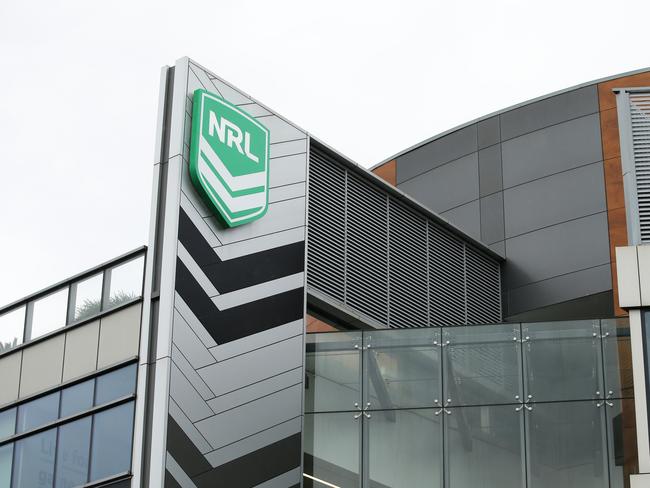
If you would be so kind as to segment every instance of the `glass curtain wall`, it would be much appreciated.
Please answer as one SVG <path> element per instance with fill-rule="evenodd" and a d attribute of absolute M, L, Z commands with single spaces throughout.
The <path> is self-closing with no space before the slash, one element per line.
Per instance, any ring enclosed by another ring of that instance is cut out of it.
<path fill-rule="evenodd" d="M 305 400 L 304 487 L 377 488 L 435 488 L 496 487 L 562 488 L 625 487 L 636 468 L 636 447 L 629 328 L 626 320 L 593 320 L 583 321 L 321 333 L 307 335 L 307 376 Z"/>

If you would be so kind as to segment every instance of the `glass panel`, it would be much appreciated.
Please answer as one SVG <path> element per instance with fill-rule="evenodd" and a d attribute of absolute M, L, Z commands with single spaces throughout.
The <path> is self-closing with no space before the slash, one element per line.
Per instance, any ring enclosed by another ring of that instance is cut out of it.
<path fill-rule="evenodd" d="M 604 418 L 604 408 L 597 408 L 594 401 L 534 404 L 532 412 L 526 412 L 526 429 L 528 441 L 528 488 L 604 488 L 608 486 L 607 458 Z"/>
<path fill-rule="evenodd" d="M 447 471 L 448 487 L 453 488 L 478 487 L 525 487 L 524 475 L 523 412 L 517 412 L 514 405 L 497 406 L 463 407 L 450 409 L 451 414 L 445 416 L 445 428 L 446 450 L 448 458 Z"/>
<path fill-rule="evenodd" d="M 628 400 L 613 400 L 607 404 L 606 415 L 609 452 L 610 482 L 610 488 L 629 488 L 629 475 L 638 473 L 637 444 L 634 399 Z"/>
<path fill-rule="evenodd" d="M 131 460 L 133 417 L 133 401 L 123 405 L 99 413 L 94 416 L 91 458 L 90 482 L 130 470 Z"/>
<path fill-rule="evenodd" d="M 361 419 L 355 420 L 352 412 L 336 413 L 307 414 L 304 418 L 304 435 L 303 439 L 304 457 L 304 488 L 322 488 L 328 484 L 343 487 L 359 487 L 359 462 Z"/>
<path fill-rule="evenodd" d="M 56 488 L 70 488 L 79 486 L 86 483 L 88 476 L 88 469 L 90 442 L 91 421 L 91 416 L 63 425 L 59 429 L 56 462 Z"/>
<path fill-rule="evenodd" d="M 15 431 L 16 423 L 16 407 L 14 407 L 0 412 L 0 440 L 8 437 L 14 435 Z"/>
<path fill-rule="evenodd" d="M 368 427 L 369 435 L 368 471 L 370 481 L 368 486 L 375 488 L 417 488 L 421 487 L 434 488 L 442 486 L 442 440 L 441 415 L 435 416 L 435 409 L 422 409 L 420 410 L 374 411 L 370 419 L 364 421 L 364 428 Z M 354 486 L 348 484 L 338 486 Z"/>
<path fill-rule="evenodd" d="M 362 344 L 361 332 L 339 332 L 335 333 L 311 334 L 306 336 L 306 359 L 305 412 L 317 411 L 355 410 L 355 403 L 361 402 L 360 381 L 360 352 L 359 348 Z"/>
<path fill-rule="evenodd" d="M 433 407 L 436 399 L 441 399 L 440 362 L 440 347 L 433 342 L 440 344 L 440 329 L 412 329 L 410 330 L 394 330 L 372 331 L 364 334 L 364 405 L 371 404 L 368 408 L 379 409 Z"/>
<path fill-rule="evenodd" d="M 597 398 L 596 392 L 603 393 L 602 381 L 600 332 L 599 321 L 581 321 L 526 324 L 522 324 L 525 343 L 523 347 L 526 370 L 526 395 L 532 395 L 532 401 L 548 401 L 590 399 Z"/>
<path fill-rule="evenodd" d="M 110 271 L 110 286 L 109 303 L 105 304 L 104 308 L 111 308 L 141 296 L 142 290 L 144 255 L 118 266 Z"/>
<path fill-rule="evenodd" d="M 0 352 L 6 351 L 15 347 L 23 343 L 23 336 L 25 321 L 25 306 L 19 308 L 6 313 L 0 316 Z"/>
<path fill-rule="evenodd" d="M 34 339 L 65 326 L 66 322 L 68 295 L 68 289 L 67 287 L 33 302 L 33 314 L 31 326 L 31 332 L 28 339 Z"/>
<path fill-rule="evenodd" d="M 8 488 L 10 486 L 13 454 L 13 444 L 11 443 L 0 447 L 0 487 Z"/>
<path fill-rule="evenodd" d="M 487 326 L 444 328 L 443 335 L 445 366 L 444 398 L 452 400 L 452 405 L 478 405 L 511 403 L 516 402 L 521 395 L 521 371 L 520 336 L 519 323 Z"/>
<path fill-rule="evenodd" d="M 16 441 L 15 445 L 13 479 L 12 487 L 20 487 L 49 488 L 53 487 L 56 434 L 56 429 L 53 429 Z"/>
<path fill-rule="evenodd" d="M 101 306 L 101 301 L 103 277 L 103 273 L 100 273 L 73 285 L 75 301 L 74 306 L 74 315 L 73 320 L 78 321 L 93 316 L 100 312 Z"/>
<path fill-rule="evenodd" d="M 93 379 L 62 389 L 60 417 L 63 418 L 85 411 L 93 407 L 94 381 Z"/>
<path fill-rule="evenodd" d="M 603 353 L 605 381 L 605 391 L 608 396 L 614 398 L 634 398 L 632 366 L 632 359 L 630 338 L 629 319 L 612 319 L 601 321 L 601 326 L 603 337 Z"/>
<path fill-rule="evenodd" d="M 17 433 L 22 433 L 41 426 L 58 419 L 59 407 L 59 401 L 60 391 L 55 392 L 23 404 L 18 407 L 18 414 Z"/>
<path fill-rule="evenodd" d="M 136 365 L 135 363 L 125 367 L 97 377 L 96 382 L 95 405 L 100 405 L 135 393 L 136 379 Z"/>

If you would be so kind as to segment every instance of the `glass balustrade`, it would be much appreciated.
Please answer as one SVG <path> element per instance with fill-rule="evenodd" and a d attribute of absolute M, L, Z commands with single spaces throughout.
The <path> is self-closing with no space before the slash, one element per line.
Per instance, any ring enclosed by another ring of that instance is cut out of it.
<path fill-rule="evenodd" d="M 375 488 L 413 488 L 518 487 L 539 488 L 627 487 L 637 462 L 629 327 L 626 319 L 342 332 L 307 334 L 304 487 Z"/>

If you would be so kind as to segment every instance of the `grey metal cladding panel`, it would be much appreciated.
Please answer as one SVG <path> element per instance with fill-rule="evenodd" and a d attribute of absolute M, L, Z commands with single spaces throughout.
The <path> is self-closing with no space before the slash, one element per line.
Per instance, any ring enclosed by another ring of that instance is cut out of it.
<path fill-rule="evenodd" d="M 265 380 L 220 396 L 209 400 L 208 403 L 214 412 L 218 414 L 224 411 L 231 409 L 258 398 L 297 384 L 302 383 L 303 371 L 302 367 L 297 368 L 271 377 Z"/>
<path fill-rule="evenodd" d="M 206 454 L 206 458 L 213 467 L 219 466 L 234 459 L 290 436 L 302 430 L 302 421 L 300 416 L 274 426 L 270 428 Z"/>
<path fill-rule="evenodd" d="M 192 366 L 185 355 L 174 345 L 172 345 L 172 357 L 174 364 L 191 384 L 204 400 L 208 400 L 214 397 L 215 395 L 205 383 Z"/>
<path fill-rule="evenodd" d="M 508 288 L 516 287 L 610 262 L 608 228 L 606 212 L 548 227 L 506 240 L 507 261 L 504 270 L 504 280 Z"/>
<path fill-rule="evenodd" d="M 494 193 L 503 189 L 503 182 L 501 156 L 501 146 L 498 144 L 479 151 L 478 155 L 479 173 L 479 191 L 481 197 Z"/>
<path fill-rule="evenodd" d="M 480 240 L 481 236 L 480 225 L 480 211 L 479 200 L 474 201 L 440 214 L 444 217 L 460 228 L 466 233 L 475 239 Z"/>
<path fill-rule="evenodd" d="M 504 202 L 506 222 L 506 238 L 511 237 L 569 220 L 605 211 L 606 203 L 603 168 L 603 162 L 598 162 L 511 188 L 504 191 Z"/>
<path fill-rule="evenodd" d="M 301 335 L 250 352 L 203 368 L 198 371 L 200 375 L 217 396 L 227 393 L 284 372 L 302 366 L 303 354 L 302 345 L 303 337 Z"/>
<path fill-rule="evenodd" d="M 396 179 L 398 184 L 413 177 L 437 167 L 445 163 L 459 158 L 470 153 L 477 151 L 477 126 L 474 124 L 442 137 L 417 148 L 397 158 L 396 169 Z"/>
<path fill-rule="evenodd" d="M 171 368 L 170 385 L 170 395 L 185 414 L 193 423 L 208 417 L 214 415 L 214 412 L 210 409 L 208 405 L 172 360 Z"/>
<path fill-rule="evenodd" d="M 295 386 L 279 391 L 234 409 L 198 422 L 196 426 L 213 446 L 217 448 L 239 440 L 301 415 L 302 385 Z"/>
<path fill-rule="evenodd" d="M 599 114 L 594 114 L 543 129 L 502 143 L 503 177 L 505 188 L 527 182 L 538 178 L 602 160 L 602 153 Z"/>
<path fill-rule="evenodd" d="M 306 181 L 306 177 L 307 167 L 305 163 L 306 159 L 306 153 L 299 153 L 270 159 L 269 166 L 269 187 L 273 188 L 284 185 Z"/>
<path fill-rule="evenodd" d="M 610 290 L 612 286 L 610 264 L 603 265 L 567 274 L 514 289 L 508 291 L 509 313 L 514 314 L 598 293 Z"/>
<path fill-rule="evenodd" d="M 504 218 L 503 195 L 502 191 L 480 199 L 481 238 L 484 243 L 489 244 L 504 240 Z"/>
<path fill-rule="evenodd" d="M 500 126 L 499 115 L 478 122 L 478 148 L 482 149 L 497 143 L 500 142 Z"/>
<path fill-rule="evenodd" d="M 204 437 L 200 433 L 179 407 L 174 400 L 170 398 L 169 401 L 169 414 L 176 422 L 199 450 L 204 454 L 212 450 L 212 448 Z"/>
<path fill-rule="evenodd" d="M 445 164 L 398 185 L 398 188 L 411 196 L 432 210 L 440 213 L 476 199 L 479 197 L 478 153 L 475 152 L 461 158 Z"/>
<path fill-rule="evenodd" d="M 564 93 L 529 104 L 501 114 L 501 139 L 505 140 L 555 124 L 586 115 L 595 113 L 599 111 L 597 85 L 592 85 Z"/>
<path fill-rule="evenodd" d="M 194 369 L 200 368 L 216 362 L 214 358 L 207 349 L 208 345 L 215 345 L 214 340 L 210 337 L 212 342 L 207 345 L 203 343 L 184 318 L 180 314 L 176 309 L 174 314 L 173 337 L 173 344 L 177 346 L 179 350 L 183 353 Z M 204 335 L 209 337 L 206 331 Z"/>

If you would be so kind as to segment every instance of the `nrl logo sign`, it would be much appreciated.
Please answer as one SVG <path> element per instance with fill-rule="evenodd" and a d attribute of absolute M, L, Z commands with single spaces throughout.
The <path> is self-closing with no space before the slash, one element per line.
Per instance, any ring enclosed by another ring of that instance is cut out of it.
<path fill-rule="evenodd" d="M 269 155 L 269 130 L 248 114 L 220 97 L 200 89 L 194 92 L 191 137 L 190 160 L 190 176 L 195 187 L 212 209 L 228 227 L 238 226 L 258 219 L 266 213 L 268 207 Z"/>

